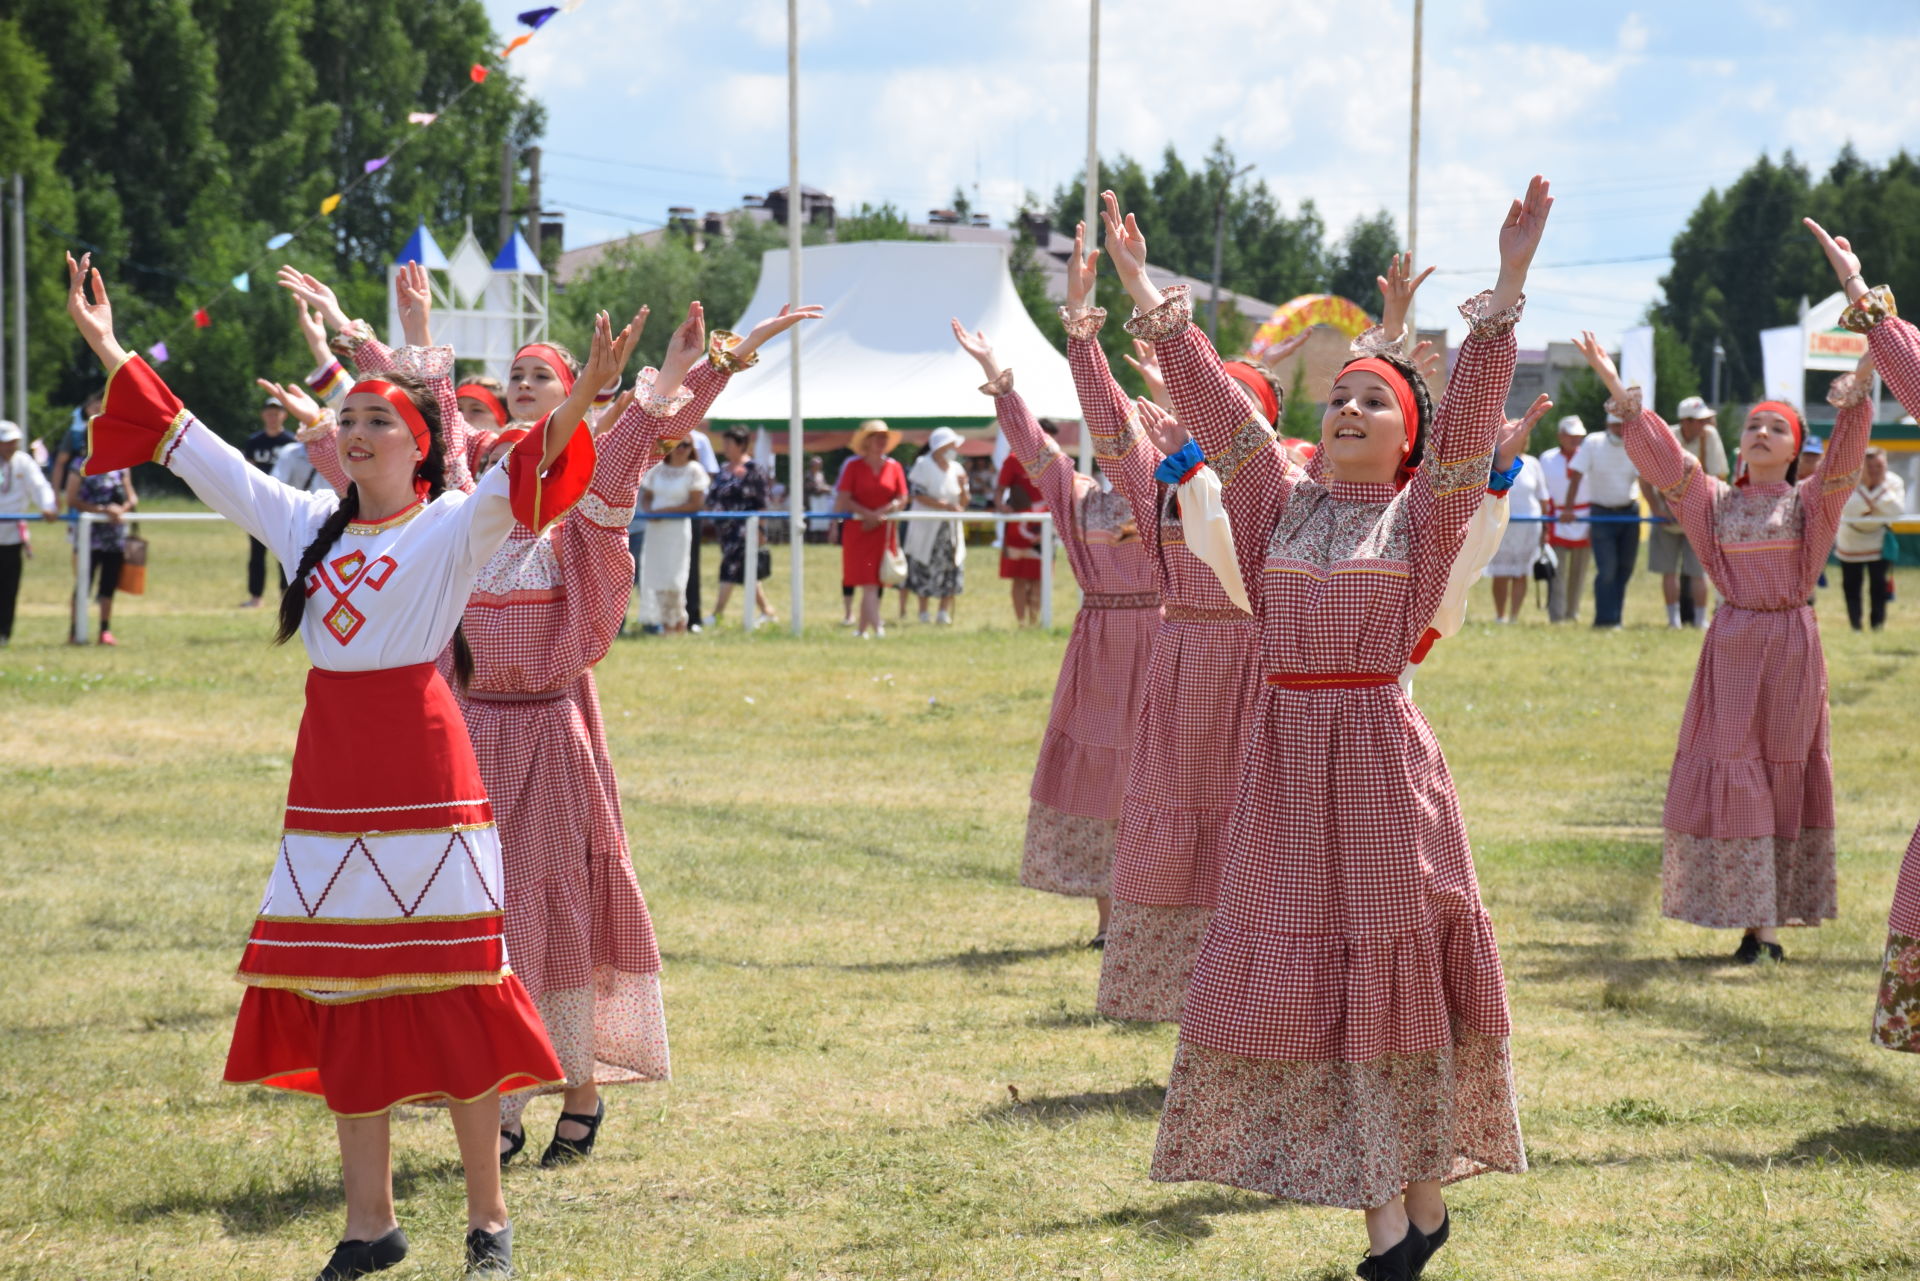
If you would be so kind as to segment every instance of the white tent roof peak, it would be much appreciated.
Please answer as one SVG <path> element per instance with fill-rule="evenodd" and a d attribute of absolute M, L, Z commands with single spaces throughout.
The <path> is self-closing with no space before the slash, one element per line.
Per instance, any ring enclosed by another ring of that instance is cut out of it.
<path fill-rule="evenodd" d="M 824 306 L 824 319 L 804 325 L 800 407 L 808 419 L 973 420 L 993 416 L 992 402 L 977 391 L 982 380 L 978 366 L 953 340 L 949 318 L 988 333 L 1002 366 L 1016 371 L 1016 388 L 1037 416 L 1076 419 L 1081 415 L 1068 363 L 1034 324 L 1013 288 L 1005 245 L 907 241 L 873 241 L 808 247 L 802 250 L 802 301 Z M 785 420 L 789 414 L 791 342 L 780 339 L 763 348 L 759 367 L 737 380 L 717 406 L 717 420 Z M 788 300 L 788 250 L 765 252 L 758 286 L 737 330 L 776 313 Z"/>

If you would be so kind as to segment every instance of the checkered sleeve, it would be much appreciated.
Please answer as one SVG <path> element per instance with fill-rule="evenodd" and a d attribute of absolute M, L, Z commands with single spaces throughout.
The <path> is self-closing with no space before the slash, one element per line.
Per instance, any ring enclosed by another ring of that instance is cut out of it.
<path fill-rule="evenodd" d="M 1832 548 L 1843 511 L 1857 487 L 1872 426 L 1871 380 L 1848 374 L 1836 379 L 1828 397 L 1837 409 L 1836 420 L 1814 474 L 1800 482 L 1799 493 L 1803 509 L 1802 541 L 1800 573 L 1806 582 L 1814 583 Z"/>
<path fill-rule="evenodd" d="M 307 441 L 303 446 L 309 462 L 337 493 L 345 494 L 351 483 L 341 462 L 338 447 L 338 420 L 330 417 L 323 433 Z"/>
<path fill-rule="evenodd" d="M 1469 524 L 1486 491 L 1495 435 L 1505 421 L 1505 403 L 1510 390 L 1517 354 L 1512 319 L 1500 324 L 1475 324 L 1461 348 L 1426 443 L 1422 462 L 1402 495 L 1407 503 L 1409 566 L 1413 578 L 1412 641 L 1422 635 L 1441 603 Z M 1477 318 L 1463 307 L 1471 324 Z"/>
<path fill-rule="evenodd" d="M 1884 381 L 1907 412 L 1920 417 L 1920 331 L 1907 321 L 1896 316 L 1887 319 L 1869 331 L 1868 338 L 1875 365 Z"/>
<path fill-rule="evenodd" d="M 1631 388 L 1625 402 L 1609 401 L 1609 411 L 1617 410 L 1625 421 L 1622 442 L 1642 481 L 1658 493 L 1702 560 L 1713 559 L 1701 549 L 1714 547 L 1718 540 L 1716 517 L 1719 496 L 1727 488 L 1726 483 L 1708 474 L 1695 457 L 1683 447 L 1673 430 L 1654 410 L 1640 408 L 1641 392 Z"/>
<path fill-rule="evenodd" d="M 1128 321 L 1128 332 L 1153 343 L 1177 418 L 1198 443 L 1222 485 L 1222 502 L 1231 522 L 1242 579 L 1256 602 L 1265 578 L 1260 571 L 1270 537 L 1295 486 L 1307 477 L 1283 450 L 1270 426 L 1251 409 L 1237 382 L 1224 373 L 1219 357 L 1202 332 L 1191 323 L 1191 305 L 1183 287 L 1174 287 L 1159 308 Z"/>
<path fill-rule="evenodd" d="M 1113 377 L 1105 355 L 1092 335 L 1069 337 L 1068 357 L 1085 423 L 1092 436 L 1095 458 L 1109 481 L 1125 495 L 1135 514 L 1137 531 L 1148 546 L 1157 546 L 1158 484 L 1153 474 L 1161 459 L 1140 426 L 1136 406 Z"/>
<path fill-rule="evenodd" d="M 997 418 L 1013 452 L 1042 496 L 1053 518 L 1056 534 L 1071 548 L 1075 543 L 1073 526 L 1076 470 L 1056 442 L 1044 432 L 1019 393 L 1011 389 L 1011 371 L 1003 371 L 1000 379 L 989 387 L 994 397 Z"/>

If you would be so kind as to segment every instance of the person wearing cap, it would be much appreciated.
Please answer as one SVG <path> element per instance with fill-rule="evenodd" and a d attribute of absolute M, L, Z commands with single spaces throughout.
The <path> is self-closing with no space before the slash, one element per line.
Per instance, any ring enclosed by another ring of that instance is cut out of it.
<path fill-rule="evenodd" d="M 1669 629 L 1683 626 L 1683 582 L 1690 590 L 1694 626 L 1705 626 L 1707 580 L 1686 536 L 1662 494 L 1650 489 L 1645 493 L 1650 513 L 1665 522 L 1653 525 L 1649 534 L 1648 571 L 1661 576 Z M 1715 413 L 1700 396 L 1690 396 L 1679 402 L 1674 429 L 1683 449 L 1699 462 L 1705 474 L 1724 481 L 1728 476 L 1728 461 L 1715 424 Z"/>
<path fill-rule="evenodd" d="M 1549 511 L 1557 519 L 1548 527 L 1547 540 L 1557 559 L 1557 571 L 1549 583 L 1548 608 L 1551 623 L 1576 620 L 1590 561 L 1590 526 L 1583 520 L 1573 519 L 1586 511 L 1584 504 L 1577 509 L 1569 503 L 1570 467 L 1588 433 L 1579 415 L 1568 415 L 1559 420 L 1557 430 L 1558 446 L 1540 455 L 1540 466 L 1550 497 Z"/>
<path fill-rule="evenodd" d="M 908 565 L 907 590 L 919 598 L 919 622 L 929 623 L 929 603 L 938 598 L 938 624 L 951 624 L 955 599 L 964 589 L 965 544 L 960 523 L 946 520 L 908 521 L 903 543 Z M 965 467 L 957 459 L 963 439 L 953 428 L 942 426 L 932 432 L 925 452 L 916 460 L 908 477 L 914 511 L 965 512 L 970 504 L 970 487 Z"/>
<path fill-rule="evenodd" d="M 902 437 L 882 420 L 869 420 L 859 425 L 847 444 L 853 455 L 841 472 L 837 490 L 837 509 L 855 517 L 842 523 L 843 585 L 859 589 L 857 637 L 884 637 L 885 633 L 881 615 L 881 559 L 899 548 L 897 524 L 886 519 L 906 506 L 911 491 L 902 466 L 889 456 Z"/>
<path fill-rule="evenodd" d="M 1621 626 L 1625 594 L 1632 575 L 1640 541 L 1638 472 L 1624 445 L 1622 418 L 1608 411 L 1605 432 L 1587 437 L 1568 468 L 1567 506 L 1576 509 L 1582 496 L 1587 498 L 1589 515 L 1608 519 L 1591 521 L 1590 532 L 1594 569 L 1594 628 L 1617 629 Z"/>
<path fill-rule="evenodd" d="M 1867 578 L 1871 627 L 1877 632 L 1884 626 L 1889 595 L 1888 566 L 1884 551 L 1888 526 L 1881 520 L 1904 514 L 1906 493 L 1903 479 L 1889 469 L 1885 450 L 1877 446 L 1866 449 L 1860 480 L 1843 511 L 1843 522 L 1837 535 L 1835 553 L 1841 564 L 1843 592 L 1851 628 L 1858 632 L 1863 626 L 1862 579 Z"/>
<path fill-rule="evenodd" d="M 14 515 L 37 509 L 44 521 L 57 520 L 57 496 L 31 455 L 22 447 L 23 433 L 15 422 L 0 420 L 0 514 Z M 24 558 L 30 549 L 23 521 L 15 520 L 0 521 L 0 647 L 10 642 Z"/>
<path fill-rule="evenodd" d="M 1649 485 L 1660 489 L 1708 575 L 1725 598 L 1707 632 L 1683 717 L 1663 813 L 1662 913 L 1703 927 L 1742 930 L 1735 963 L 1784 958 L 1777 931 L 1784 926 L 1814 927 L 1836 915 L 1835 833 L 1826 669 L 1815 612 L 1807 603 L 1856 482 L 1871 425 L 1871 359 L 1863 358 L 1855 373 L 1835 380 L 1828 397 L 1838 410 L 1831 446 L 1811 474 L 1799 473 L 1805 419 L 1782 401 L 1765 401 L 1750 409 L 1740 437 L 1741 475 L 1731 486 L 1711 476 L 1654 411 L 1642 409 L 1640 391 L 1623 387 L 1612 361 L 1590 332 L 1578 344 L 1610 393 L 1609 407 L 1627 419 L 1626 444 Z"/>
<path fill-rule="evenodd" d="M 261 429 L 249 437 L 242 448 L 242 452 L 254 467 L 264 473 L 272 475 L 283 447 L 295 442 L 285 430 L 286 409 L 277 399 L 268 396 L 259 409 Z M 248 599 L 241 603 L 241 608 L 258 608 L 262 607 L 267 578 L 267 548 L 259 540 L 249 537 L 247 580 Z"/>

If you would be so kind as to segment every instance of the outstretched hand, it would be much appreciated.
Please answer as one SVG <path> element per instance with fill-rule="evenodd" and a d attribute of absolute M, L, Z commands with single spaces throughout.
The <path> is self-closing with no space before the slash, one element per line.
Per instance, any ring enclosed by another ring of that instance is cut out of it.
<path fill-rule="evenodd" d="M 398 269 L 395 279 L 395 298 L 398 315 L 407 344 L 416 347 L 431 346 L 430 320 L 432 300 L 431 295 L 431 282 L 426 269 L 415 261 L 410 261 Z"/>
<path fill-rule="evenodd" d="M 1495 467 L 1504 472 L 1522 454 L 1535 426 L 1543 416 L 1553 408 L 1553 401 L 1543 392 L 1535 400 L 1520 419 L 1507 421 L 1496 433 L 1495 450 Z"/>
<path fill-rule="evenodd" d="M 277 274 L 277 283 L 302 301 L 315 308 L 330 328 L 337 333 L 344 332 L 352 322 L 340 306 L 333 290 L 314 276 L 303 273 L 290 266 L 282 266 Z"/>
<path fill-rule="evenodd" d="M 1091 305 L 1097 293 L 1098 260 L 1101 252 L 1097 247 L 1089 250 L 1086 245 L 1086 224 L 1082 221 L 1076 227 L 1073 253 L 1068 264 L 1066 305 L 1070 311 L 1077 311 Z"/>
<path fill-rule="evenodd" d="M 322 411 L 316 402 L 296 384 L 283 385 L 267 379 L 256 379 L 256 385 L 273 397 L 281 404 L 302 428 L 310 428 L 320 421 Z"/>
<path fill-rule="evenodd" d="M 677 392 L 684 379 L 705 352 L 707 346 L 703 304 L 697 299 L 689 304 L 685 318 L 675 329 L 662 360 L 655 391 L 659 394 L 671 395 Z"/>
<path fill-rule="evenodd" d="M 990 341 L 982 330 L 971 333 L 955 318 L 950 321 L 954 334 L 961 347 L 979 363 L 989 383 L 999 376 L 1000 370 Z"/>
<path fill-rule="evenodd" d="M 1155 448 L 1164 456 L 1174 455 L 1191 440 L 1190 434 L 1171 413 L 1147 398 L 1137 398 L 1135 403 L 1142 429 Z"/>
<path fill-rule="evenodd" d="M 1437 268 L 1430 266 L 1417 275 L 1413 275 L 1412 253 L 1402 254 L 1396 253 L 1392 257 L 1387 273 L 1375 278 L 1383 299 L 1382 324 L 1389 337 L 1398 340 L 1403 336 L 1417 290 Z"/>
<path fill-rule="evenodd" d="M 1166 386 L 1163 373 L 1158 364 L 1157 356 L 1150 343 L 1137 339 L 1133 341 L 1134 354 L 1123 353 L 1123 360 L 1142 377 L 1153 403 L 1172 413 L 1172 402 Z"/>
<path fill-rule="evenodd" d="M 77 264 L 69 252 L 66 259 L 69 276 L 68 312 L 82 336 L 106 369 L 111 372 L 127 359 L 127 354 L 115 336 L 111 304 L 100 272 L 91 266 L 91 255 L 87 252 Z M 92 298 L 87 297 L 90 285 Z"/>
<path fill-rule="evenodd" d="M 1850 302 L 1856 301 L 1869 290 L 1862 273 L 1860 257 L 1853 252 L 1848 238 L 1832 236 L 1812 218 L 1803 218 L 1803 224 L 1814 234 Z"/>
<path fill-rule="evenodd" d="M 628 324 L 617 335 L 612 332 L 608 312 L 602 311 L 596 315 L 592 343 L 587 361 L 576 383 L 576 389 L 583 384 L 592 395 L 621 377 L 645 326 L 650 310 L 643 305 Z"/>
<path fill-rule="evenodd" d="M 1530 265 L 1543 236 L 1553 202 L 1548 181 L 1536 174 L 1530 182 L 1524 197 L 1513 201 L 1499 231 L 1498 241 L 1501 264 L 1499 277 L 1494 290 L 1493 310 L 1497 312 L 1515 305 L 1521 297 Z"/>
<path fill-rule="evenodd" d="M 784 305 L 776 315 L 757 322 L 735 350 L 735 355 L 743 359 L 769 341 L 804 321 L 822 319 L 825 309 L 819 305 L 807 304 L 798 306 Z"/>
<path fill-rule="evenodd" d="M 1444 355 L 1430 340 L 1423 340 L 1416 344 L 1410 357 L 1412 362 L 1425 378 L 1431 382 L 1444 372 Z"/>
<path fill-rule="evenodd" d="M 1287 358 L 1304 347 L 1312 339 L 1312 328 L 1310 327 L 1292 335 L 1261 355 L 1261 362 L 1271 368 L 1279 365 Z"/>
<path fill-rule="evenodd" d="M 1625 391 L 1617 369 L 1610 355 L 1592 331 L 1582 331 L 1581 335 L 1574 340 L 1574 344 L 1603 383 L 1612 397 L 1620 397 Z"/>

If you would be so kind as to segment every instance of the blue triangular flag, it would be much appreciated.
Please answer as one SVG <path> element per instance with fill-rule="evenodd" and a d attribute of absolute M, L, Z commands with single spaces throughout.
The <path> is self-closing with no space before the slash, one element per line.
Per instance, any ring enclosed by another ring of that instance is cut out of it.
<path fill-rule="evenodd" d="M 559 11 L 558 6 L 548 6 L 521 12 L 518 16 L 518 22 L 532 29 L 537 30 L 547 21 Z"/>
<path fill-rule="evenodd" d="M 274 235 L 266 242 L 266 247 L 270 250 L 277 250 L 290 243 L 293 238 L 292 233 L 281 232 Z"/>
<path fill-rule="evenodd" d="M 244 293 L 250 293 L 250 278 L 248 273 L 243 272 L 233 277 L 230 283 L 235 290 Z"/>

